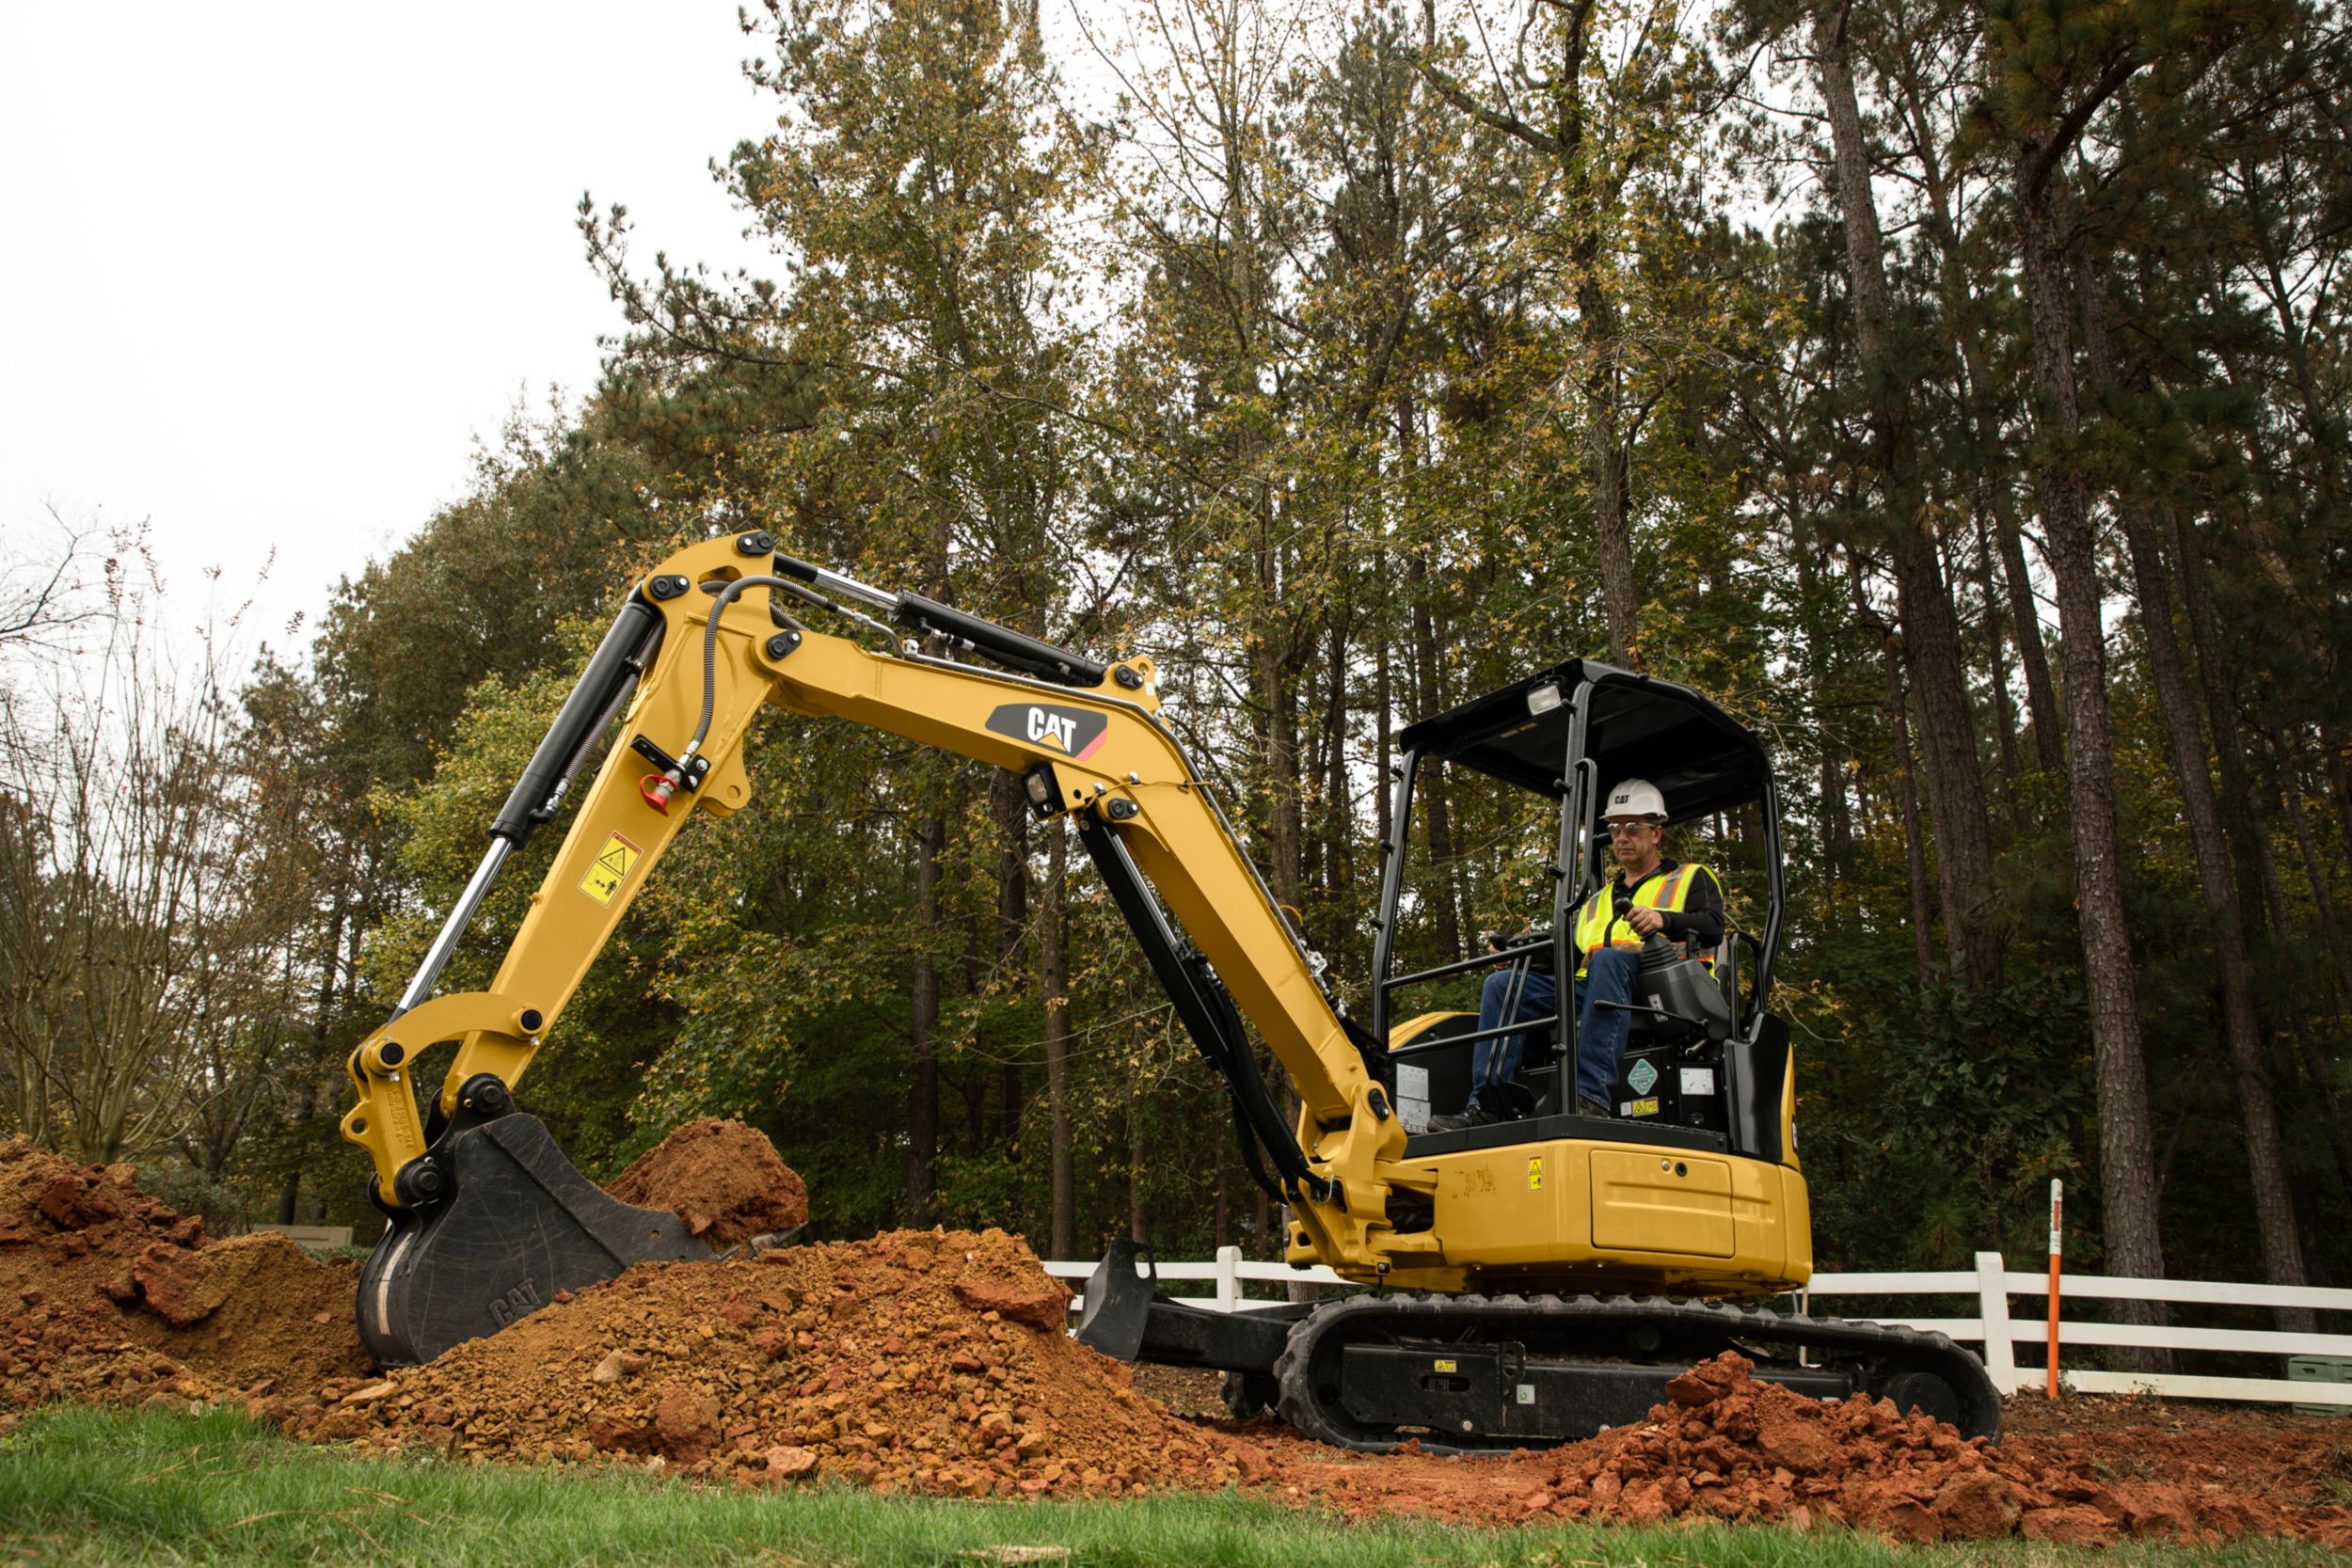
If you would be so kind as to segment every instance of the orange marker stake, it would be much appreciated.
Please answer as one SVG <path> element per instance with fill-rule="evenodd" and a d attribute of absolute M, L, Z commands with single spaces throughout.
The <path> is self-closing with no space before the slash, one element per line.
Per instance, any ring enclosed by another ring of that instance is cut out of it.
<path fill-rule="evenodd" d="M 2050 1207 L 2046 1397 L 2054 1402 L 2059 1395 L 2059 1319 L 2063 1188 L 2061 1180 L 2055 1179 L 2051 1182 Z"/>

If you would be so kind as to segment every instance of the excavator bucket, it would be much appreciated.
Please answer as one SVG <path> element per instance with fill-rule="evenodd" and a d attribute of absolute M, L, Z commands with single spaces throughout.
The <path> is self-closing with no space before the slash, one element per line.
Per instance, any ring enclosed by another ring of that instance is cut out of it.
<path fill-rule="evenodd" d="M 396 1213 L 362 1271 L 357 1303 L 362 1343 L 381 1367 L 425 1363 L 459 1342 L 493 1334 L 568 1291 L 612 1279 L 635 1262 L 707 1259 L 716 1256 L 673 1213 L 626 1205 L 601 1191 L 569 1162 L 541 1121 L 526 1114 L 510 1113 L 477 1124 L 448 1129 L 432 1148 L 449 1190 L 434 1203 Z"/>

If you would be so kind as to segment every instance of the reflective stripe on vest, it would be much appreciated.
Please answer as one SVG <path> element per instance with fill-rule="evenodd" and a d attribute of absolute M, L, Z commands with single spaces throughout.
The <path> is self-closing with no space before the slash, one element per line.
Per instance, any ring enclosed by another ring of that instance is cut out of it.
<path fill-rule="evenodd" d="M 1614 882 L 1602 886 L 1581 907 L 1573 924 L 1572 941 L 1581 955 L 1612 944 L 1613 929 L 1622 927 L 1615 943 L 1638 948 L 1643 940 L 1614 913 Z M 1671 872 L 1654 872 L 1632 888 L 1632 906 L 1679 913 L 1685 909 L 1690 892 L 1701 875 L 1713 879 L 1711 870 L 1693 863 L 1679 865 Z M 1584 979 L 1587 965 L 1581 960 L 1575 977 Z M 1712 952 L 1698 955 L 1711 970 Z"/>

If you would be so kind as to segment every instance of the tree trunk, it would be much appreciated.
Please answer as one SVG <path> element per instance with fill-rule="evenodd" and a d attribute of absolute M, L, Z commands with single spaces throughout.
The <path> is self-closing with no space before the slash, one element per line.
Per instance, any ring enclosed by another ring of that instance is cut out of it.
<path fill-rule="evenodd" d="M 1933 912 L 1929 897 L 1930 883 L 1913 770 L 1913 755 L 1907 714 L 1907 698 L 1899 660 L 1892 648 L 1884 649 L 1887 676 L 1886 705 L 1898 754 L 1898 806 L 1902 818 L 1911 896 L 1918 985 L 1924 998 L 1934 985 Z"/>
<path fill-rule="evenodd" d="M 1815 31 L 1820 85 L 1828 108 L 1856 322 L 1857 345 L 1869 405 L 1910 690 L 1921 705 L 1919 745 L 1937 850 L 1936 868 L 1954 978 L 1972 990 L 1998 980 L 2003 961 L 2003 942 L 1974 719 L 1968 702 L 1958 623 L 1934 539 L 1929 534 L 1911 452 L 1908 372 L 1896 358 L 1890 298 L 1861 121 L 1841 24 L 1823 17 Z"/>
<path fill-rule="evenodd" d="M 2173 559 L 2204 696 L 2221 783 L 2221 800 L 2232 808 L 2226 815 L 2240 923 L 2250 946 L 2267 925 L 2260 863 L 2266 845 L 2265 816 L 2246 764 L 2246 741 L 2239 723 L 2238 699 L 2228 677 L 2215 613 L 2206 589 L 2204 568 L 2191 533 L 2178 510 L 2160 500 L 2158 507 L 2169 522 Z"/>
<path fill-rule="evenodd" d="M 2246 932 L 2233 893 L 2233 876 L 2202 731 L 2174 627 L 2169 584 L 2159 545 L 2141 499 L 2126 483 L 2114 495 L 2139 600 L 2150 673 L 2165 721 L 2184 816 L 2188 827 L 2208 929 L 2214 942 L 2223 1022 L 2239 1094 L 2254 1199 L 2268 1281 L 2301 1286 L 2307 1276 L 2255 1002 Z M 2112 392 L 2117 388 L 2101 268 L 2086 258 L 2075 277 L 2086 358 L 2094 386 Z M 2279 1308 L 2278 1323 L 2282 1332 L 2311 1332 L 2314 1319 L 2307 1308 Z"/>
<path fill-rule="evenodd" d="M 2096 544 L 2076 450 L 2079 421 L 2063 248 L 2053 206 L 2054 170 L 2029 144 L 2017 151 L 2014 182 L 2023 234 L 2023 277 L 2029 303 L 2042 441 L 2038 485 L 2059 607 L 2078 912 L 2096 1065 L 2103 1208 L 2108 1267 L 2118 1275 L 2161 1277 L 2164 1268 L 2144 1053 L 2133 972 L 2133 947 L 2124 910 Z M 2156 1303 L 2124 1303 L 2125 1321 L 2153 1323 L 2164 1317 Z M 2135 1357 L 2145 1370 L 2170 1365 L 2169 1352 Z"/>
<path fill-rule="evenodd" d="M 1326 750 L 1321 785 L 1324 795 L 1319 851 L 1324 889 L 1333 911 L 1348 911 L 1354 895 L 1354 863 L 1349 852 L 1353 823 L 1347 740 L 1349 659 L 1347 628 L 1337 626 L 1330 631 L 1327 691 L 1323 723 Z"/>
<path fill-rule="evenodd" d="M 1821 872 L 1817 887 L 1822 930 L 1835 933 L 1843 927 L 1841 883 L 1849 843 L 1846 772 L 1842 745 L 1824 728 L 1816 731 L 1820 752 L 1817 768 L 1817 785 L 1821 819 Z M 1817 711 L 1827 711 L 1830 685 L 1827 639 L 1808 638 L 1804 649 L 1808 697 Z M 1798 579 L 1798 601 L 1808 609 L 1821 601 L 1824 559 L 1813 548 L 1800 546 L 1794 552 Z"/>
<path fill-rule="evenodd" d="M 1584 447 L 1593 495 L 1604 610 L 1612 662 L 1626 669 L 1639 669 L 1638 628 L 1640 598 L 1635 579 L 1628 493 L 1628 467 L 1619 420 L 1614 311 L 1592 270 L 1597 261 L 1588 254 L 1582 261 L 1583 276 L 1577 290 L 1580 334 L 1586 356 Z"/>
<path fill-rule="evenodd" d="M 2024 671 L 2037 758 L 2044 774 L 2053 780 L 2065 777 L 2064 728 L 2041 626 L 2039 603 L 2024 546 L 2022 531 L 2013 518 L 2003 518 L 1994 535 L 2007 584 L 2020 659 Z"/>
<path fill-rule="evenodd" d="M 1994 379 L 1986 360 L 1982 311 L 1969 274 L 1965 245 L 1954 214 L 1951 182 L 1931 150 L 1935 144 L 1916 76 L 1905 74 L 1892 81 L 1915 133 L 1917 168 L 1927 199 L 1922 209 L 1927 228 L 1941 254 L 1947 323 L 1962 372 L 1968 433 L 1980 453 L 2002 452 L 1999 415 L 1991 399 Z M 1996 462 L 1981 484 L 2003 567 L 2017 647 L 2025 676 L 2037 752 L 2042 770 L 2054 780 L 2063 771 L 2059 720 L 2041 630 L 2040 618 L 2007 477 Z M 1996 632 L 1990 650 L 2006 715 L 2007 695 Z M 1847 109 L 1853 146 L 1861 148 L 1858 109 Z M 1867 177 L 1858 190 L 1861 201 L 1869 199 Z M 1987 605 L 1993 604 L 1990 572 L 1986 574 Z M 2010 762 L 2004 731 L 2004 763 Z"/>
<path fill-rule="evenodd" d="M 2277 727 L 2265 727 L 2280 775 L 2280 794 L 2316 908 L 2320 931 L 2341 935 L 2345 929 L 2310 820 L 2296 761 Z M 2352 1006 L 2352 953 L 2341 940 L 2313 942 L 2313 948 L 2323 947 L 2331 952 L 2341 1001 Z"/>
<path fill-rule="evenodd" d="M 2004 646 L 2006 631 L 1993 560 L 1992 524 L 1980 512 L 1976 520 L 1977 582 L 1984 610 L 1985 654 L 1994 694 L 1997 749 L 2007 791 L 2007 828 L 2013 836 L 2018 819 L 2017 794 L 2024 771 L 2017 745 L 2017 714 Z"/>
<path fill-rule="evenodd" d="M 1041 979 L 1045 1009 L 1044 1035 L 1050 1121 L 1049 1148 L 1049 1250 L 1057 1259 L 1073 1258 L 1075 1246 L 1074 1185 L 1069 1077 L 1071 1045 L 1065 890 L 1068 831 L 1066 824 L 1056 823 L 1049 833 L 1041 937 Z"/>
<path fill-rule="evenodd" d="M 1131 1094 L 1128 1104 L 1127 1123 L 1128 1168 L 1127 1199 L 1129 1238 L 1138 1243 L 1148 1241 L 1148 1227 L 1145 1210 L 1143 1180 L 1146 1164 L 1140 1128 L 1140 1096 Z"/>
<path fill-rule="evenodd" d="M 1417 782 L 1430 864 L 1430 889 L 1440 961 L 1454 961 L 1464 956 L 1456 895 L 1455 868 L 1447 798 L 1449 782 L 1440 767 L 1431 767 Z M 1407 579 L 1412 598 L 1414 672 L 1422 717 L 1434 715 L 1443 708 L 1435 619 L 1430 606 L 1425 558 L 1417 550 L 1408 564 Z"/>
<path fill-rule="evenodd" d="M 1019 775 L 998 768 L 991 776 L 991 810 L 998 834 L 995 973 L 1006 984 L 1020 972 L 1020 951 L 1027 932 L 1029 911 L 1028 842 L 1030 816 Z M 1009 1055 L 998 1068 L 998 1117 L 1002 1139 L 1009 1144 L 1018 1137 L 1027 1094 L 1023 1062 Z"/>
<path fill-rule="evenodd" d="M 1896 754 L 1896 805 L 1904 835 L 1917 982 L 1923 1003 L 1934 986 L 1933 911 L 1930 898 L 1931 882 L 1914 775 L 1913 752 L 1901 659 L 1892 644 L 1895 640 L 1881 618 L 1867 605 L 1859 562 L 1850 553 L 1847 571 L 1858 619 L 1879 634 L 1886 684 L 1883 705 L 1889 723 Z"/>
<path fill-rule="evenodd" d="M 940 979 L 931 947 L 941 918 L 941 862 L 946 843 L 946 823 L 936 811 L 927 810 L 916 827 L 915 949 L 911 996 L 913 1057 L 908 1115 L 909 1145 L 905 1209 L 907 1225 L 918 1227 L 933 1223 L 935 1205 L 935 1168 L 940 1129 L 940 1081 L 936 1034 L 940 1011 Z"/>
<path fill-rule="evenodd" d="M 1286 661 L 1278 648 L 1278 637 L 1270 630 L 1260 638 L 1259 696 L 1265 708 L 1265 729 L 1261 742 L 1265 769 L 1263 785 L 1266 798 L 1267 840 L 1263 847 L 1265 874 L 1278 901 L 1293 911 L 1298 907 L 1301 860 L 1300 790 L 1295 694 Z"/>
<path fill-rule="evenodd" d="M 2336 1085 L 2333 1066 L 2313 1040 L 2312 1030 L 2299 1013 L 2293 1020 L 2292 1035 L 2296 1050 L 2296 1064 L 2308 1090 L 2318 1098 L 2323 1113 L 2322 1120 L 2342 1191 L 2352 1195 L 2352 1121 Z"/>
<path fill-rule="evenodd" d="M 352 912 L 343 891 L 339 890 L 328 919 L 319 962 L 320 974 L 310 1032 L 313 1055 L 312 1072 L 326 1055 L 326 1043 L 332 1029 L 344 935 Z M 284 1225 L 296 1223 L 303 1172 L 298 1168 L 289 1173 L 280 1191 L 278 1206 L 278 1223 Z M 306 1075 L 293 1116 L 297 1133 L 318 1112 L 318 1088 Z"/>

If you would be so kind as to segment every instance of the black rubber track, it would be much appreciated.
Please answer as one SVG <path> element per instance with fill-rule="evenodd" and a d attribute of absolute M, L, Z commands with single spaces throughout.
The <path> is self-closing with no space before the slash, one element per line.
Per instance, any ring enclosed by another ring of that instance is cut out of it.
<path fill-rule="evenodd" d="M 1280 1414 L 1296 1431 L 1321 1441 L 1360 1451 L 1382 1452 L 1417 1438 L 1425 1451 L 1442 1454 L 1488 1452 L 1529 1446 L 1525 1437 L 1438 1441 L 1433 1433 L 1366 1430 L 1315 1397 L 1310 1374 L 1319 1352 L 1359 1339 L 1391 1338 L 1436 1342 L 1464 1342 L 1534 1327 L 1554 1340 L 1589 1330 L 1597 1339 L 1631 1328 L 1653 1327 L 1680 1340 L 1702 1339 L 1721 1350 L 1752 1347 L 1788 1355 L 1812 1351 L 1828 1366 L 1853 1368 L 1859 1386 L 1873 1388 L 1900 1372 L 1929 1372 L 1944 1380 L 1959 1397 L 1962 1434 L 1998 1438 L 2000 1399 L 1978 1357 L 1942 1333 L 1895 1325 L 1775 1312 L 1767 1308 L 1656 1297 L 1428 1295 L 1385 1292 L 1358 1296 L 1319 1307 L 1294 1329 L 1275 1370 Z M 1540 1358 L 1559 1365 L 1578 1358 L 1547 1354 Z"/>

